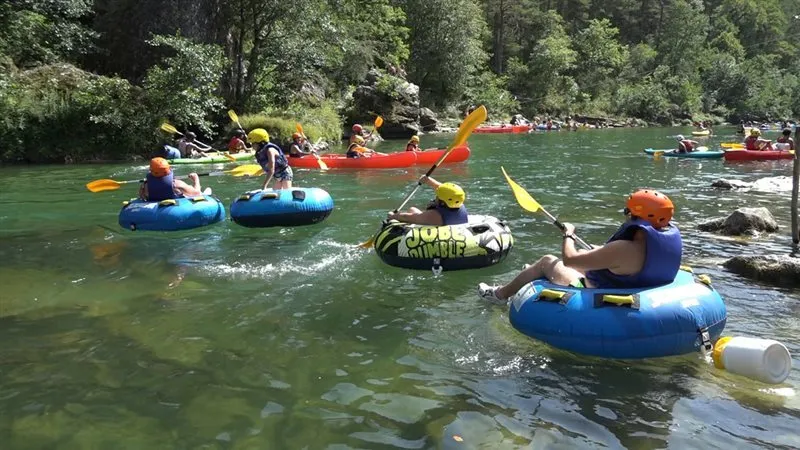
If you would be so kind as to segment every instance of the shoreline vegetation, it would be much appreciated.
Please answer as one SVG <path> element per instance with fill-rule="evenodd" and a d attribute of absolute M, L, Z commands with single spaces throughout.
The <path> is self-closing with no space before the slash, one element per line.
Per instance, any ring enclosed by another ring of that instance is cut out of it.
<path fill-rule="evenodd" d="M 92 1 L 86 0 L 18 1 L 0 4 L 0 163 L 50 163 L 123 160 L 149 156 L 174 139 L 158 129 L 166 121 L 218 147 L 227 142 L 233 129 L 225 111 L 235 109 L 245 128 L 263 127 L 280 142 L 288 142 L 296 122 L 302 123 L 310 139 L 335 142 L 347 135 L 353 122 L 368 124 L 379 115 L 409 117 L 403 105 L 389 103 L 386 110 L 365 110 L 360 88 L 370 71 L 385 74 L 375 88 L 391 99 L 408 95 L 394 90 L 407 81 L 417 87 L 418 106 L 437 113 L 443 126 L 456 125 L 469 105 L 486 105 L 490 122 L 506 122 L 515 114 L 556 118 L 608 118 L 619 124 L 656 125 L 789 121 L 800 114 L 800 0 L 689 0 L 610 2 L 583 0 L 354 0 L 299 0 L 289 3 L 272 0 L 200 0 L 191 3 L 149 0 Z"/>

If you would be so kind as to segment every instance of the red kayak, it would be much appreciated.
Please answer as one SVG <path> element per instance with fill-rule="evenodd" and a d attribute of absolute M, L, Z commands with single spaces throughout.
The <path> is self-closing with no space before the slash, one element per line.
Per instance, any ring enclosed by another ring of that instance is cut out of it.
<path fill-rule="evenodd" d="M 412 166 L 416 161 L 416 152 L 401 152 L 384 155 L 374 155 L 370 157 L 352 158 L 348 158 L 342 154 L 331 154 L 323 155 L 319 158 L 327 164 L 328 168 L 353 169 L 383 169 L 402 168 Z M 300 168 L 319 169 L 319 163 L 313 155 L 307 155 L 298 158 L 294 157 L 287 158 L 291 167 L 296 168 Z"/>
<path fill-rule="evenodd" d="M 725 160 L 732 161 L 745 161 L 768 160 L 787 160 L 794 159 L 794 151 L 758 151 L 738 149 L 733 149 L 731 150 L 726 150 L 724 154 Z"/>
<path fill-rule="evenodd" d="M 416 156 L 416 165 L 431 165 L 435 164 L 447 149 L 429 149 L 431 150 L 408 152 L 409 153 L 414 153 Z M 470 157 L 470 150 L 467 145 L 463 145 L 453 149 L 453 150 L 443 162 L 442 164 L 449 163 L 457 163 L 465 161 Z"/>
<path fill-rule="evenodd" d="M 500 126 L 488 126 L 478 127 L 474 129 L 473 133 L 525 133 L 531 130 L 531 127 L 528 125 L 508 125 L 504 124 Z"/>

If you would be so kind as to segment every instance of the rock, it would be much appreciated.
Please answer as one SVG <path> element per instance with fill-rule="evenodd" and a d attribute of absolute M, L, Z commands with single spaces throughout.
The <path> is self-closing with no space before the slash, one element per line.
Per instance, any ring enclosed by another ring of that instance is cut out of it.
<path fill-rule="evenodd" d="M 778 225 L 771 213 L 765 208 L 759 207 L 757 208 L 740 208 L 733 212 L 726 218 L 718 218 L 699 224 L 698 228 L 702 231 L 718 232 L 725 235 L 732 235 L 755 234 L 762 231 L 769 232 L 773 232 L 778 230 Z"/>
<path fill-rule="evenodd" d="M 422 107 L 419 111 L 419 121 L 423 131 L 427 132 L 438 131 L 438 120 L 435 114 L 432 110 Z"/>
<path fill-rule="evenodd" d="M 766 255 L 764 256 L 737 256 L 726 261 L 723 266 L 732 272 L 746 277 L 752 279 L 776 284 L 781 286 L 792 287 L 800 286 L 800 259 L 785 255 Z"/>
<path fill-rule="evenodd" d="M 711 186 L 714 187 L 731 190 L 736 189 L 749 188 L 752 183 L 745 182 L 740 180 L 730 179 L 724 179 L 720 178 L 712 182 Z"/>
<path fill-rule="evenodd" d="M 420 124 L 421 110 L 419 103 L 419 87 L 397 76 L 373 69 L 368 72 L 363 83 L 357 87 L 353 94 L 353 108 L 349 118 L 351 123 L 362 122 L 372 120 L 378 115 L 383 116 L 384 122 L 379 131 L 384 138 L 406 138 L 419 133 L 422 128 Z M 431 114 L 426 114 L 429 128 Z"/>

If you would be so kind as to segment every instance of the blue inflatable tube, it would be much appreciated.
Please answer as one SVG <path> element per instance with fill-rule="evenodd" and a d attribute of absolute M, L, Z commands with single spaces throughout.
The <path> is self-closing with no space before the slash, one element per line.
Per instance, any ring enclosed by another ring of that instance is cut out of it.
<path fill-rule="evenodd" d="M 162 157 L 169 160 L 179 159 L 181 158 L 181 154 L 178 148 L 173 147 L 165 144 L 163 147 Z"/>
<path fill-rule="evenodd" d="M 329 216 L 333 209 L 334 203 L 328 192 L 319 188 L 293 188 L 279 191 L 267 190 L 257 190 L 245 193 L 236 199 L 230 207 L 231 219 L 237 224 L 248 227 L 300 226 L 321 222 Z"/>
<path fill-rule="evenodd" d="M 192 229 L 212 224 L 224 220 L 226 215 L 224 205 L 217 199 L 209 195 L 203 195 L 198 197 L 167 200 L 159 202 L 147 202 L 139 199 L 135 199 L 124 203 L 119 215 L 119 223 L 121 227 L 132 230 L 161 231 L 174 231 Z"/>
<path fill-rule="evenodd" d="M 556 131 L 560 129 L 560 125 L 553 124 L 551 128 L 547 128 L 547 124 L 539 124 L 541 125 L 537 125 L 536 129 L 542 131 Z"/>
<path fill-rule="evenodd" d="M 535 280 L 513 296 L 509 312 L 510 323 L 520 332 L 558 348 L 592 356 L 625 359 L 660 357 L 690 353 L 701 348 L 704 332 L 712 343 L 720 337 L 726 322 L 726 308 L 722 299 L 713 287 L 698 280 L 689 272 L 681 270 L 671 284 L 655 288 L 627 290 L 611 289 L 580 289 L 555 285 L 543 280 Z"/>

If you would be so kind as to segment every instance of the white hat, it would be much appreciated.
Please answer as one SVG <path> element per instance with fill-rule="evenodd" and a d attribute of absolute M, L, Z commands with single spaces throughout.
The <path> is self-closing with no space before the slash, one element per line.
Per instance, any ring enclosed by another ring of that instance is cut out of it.
<path fill-rule="evenodd" d="M 681 141 L 685 139 L 686 138 L 682 135 L 677 135 L 676 138 L 678 141 Z"/>

